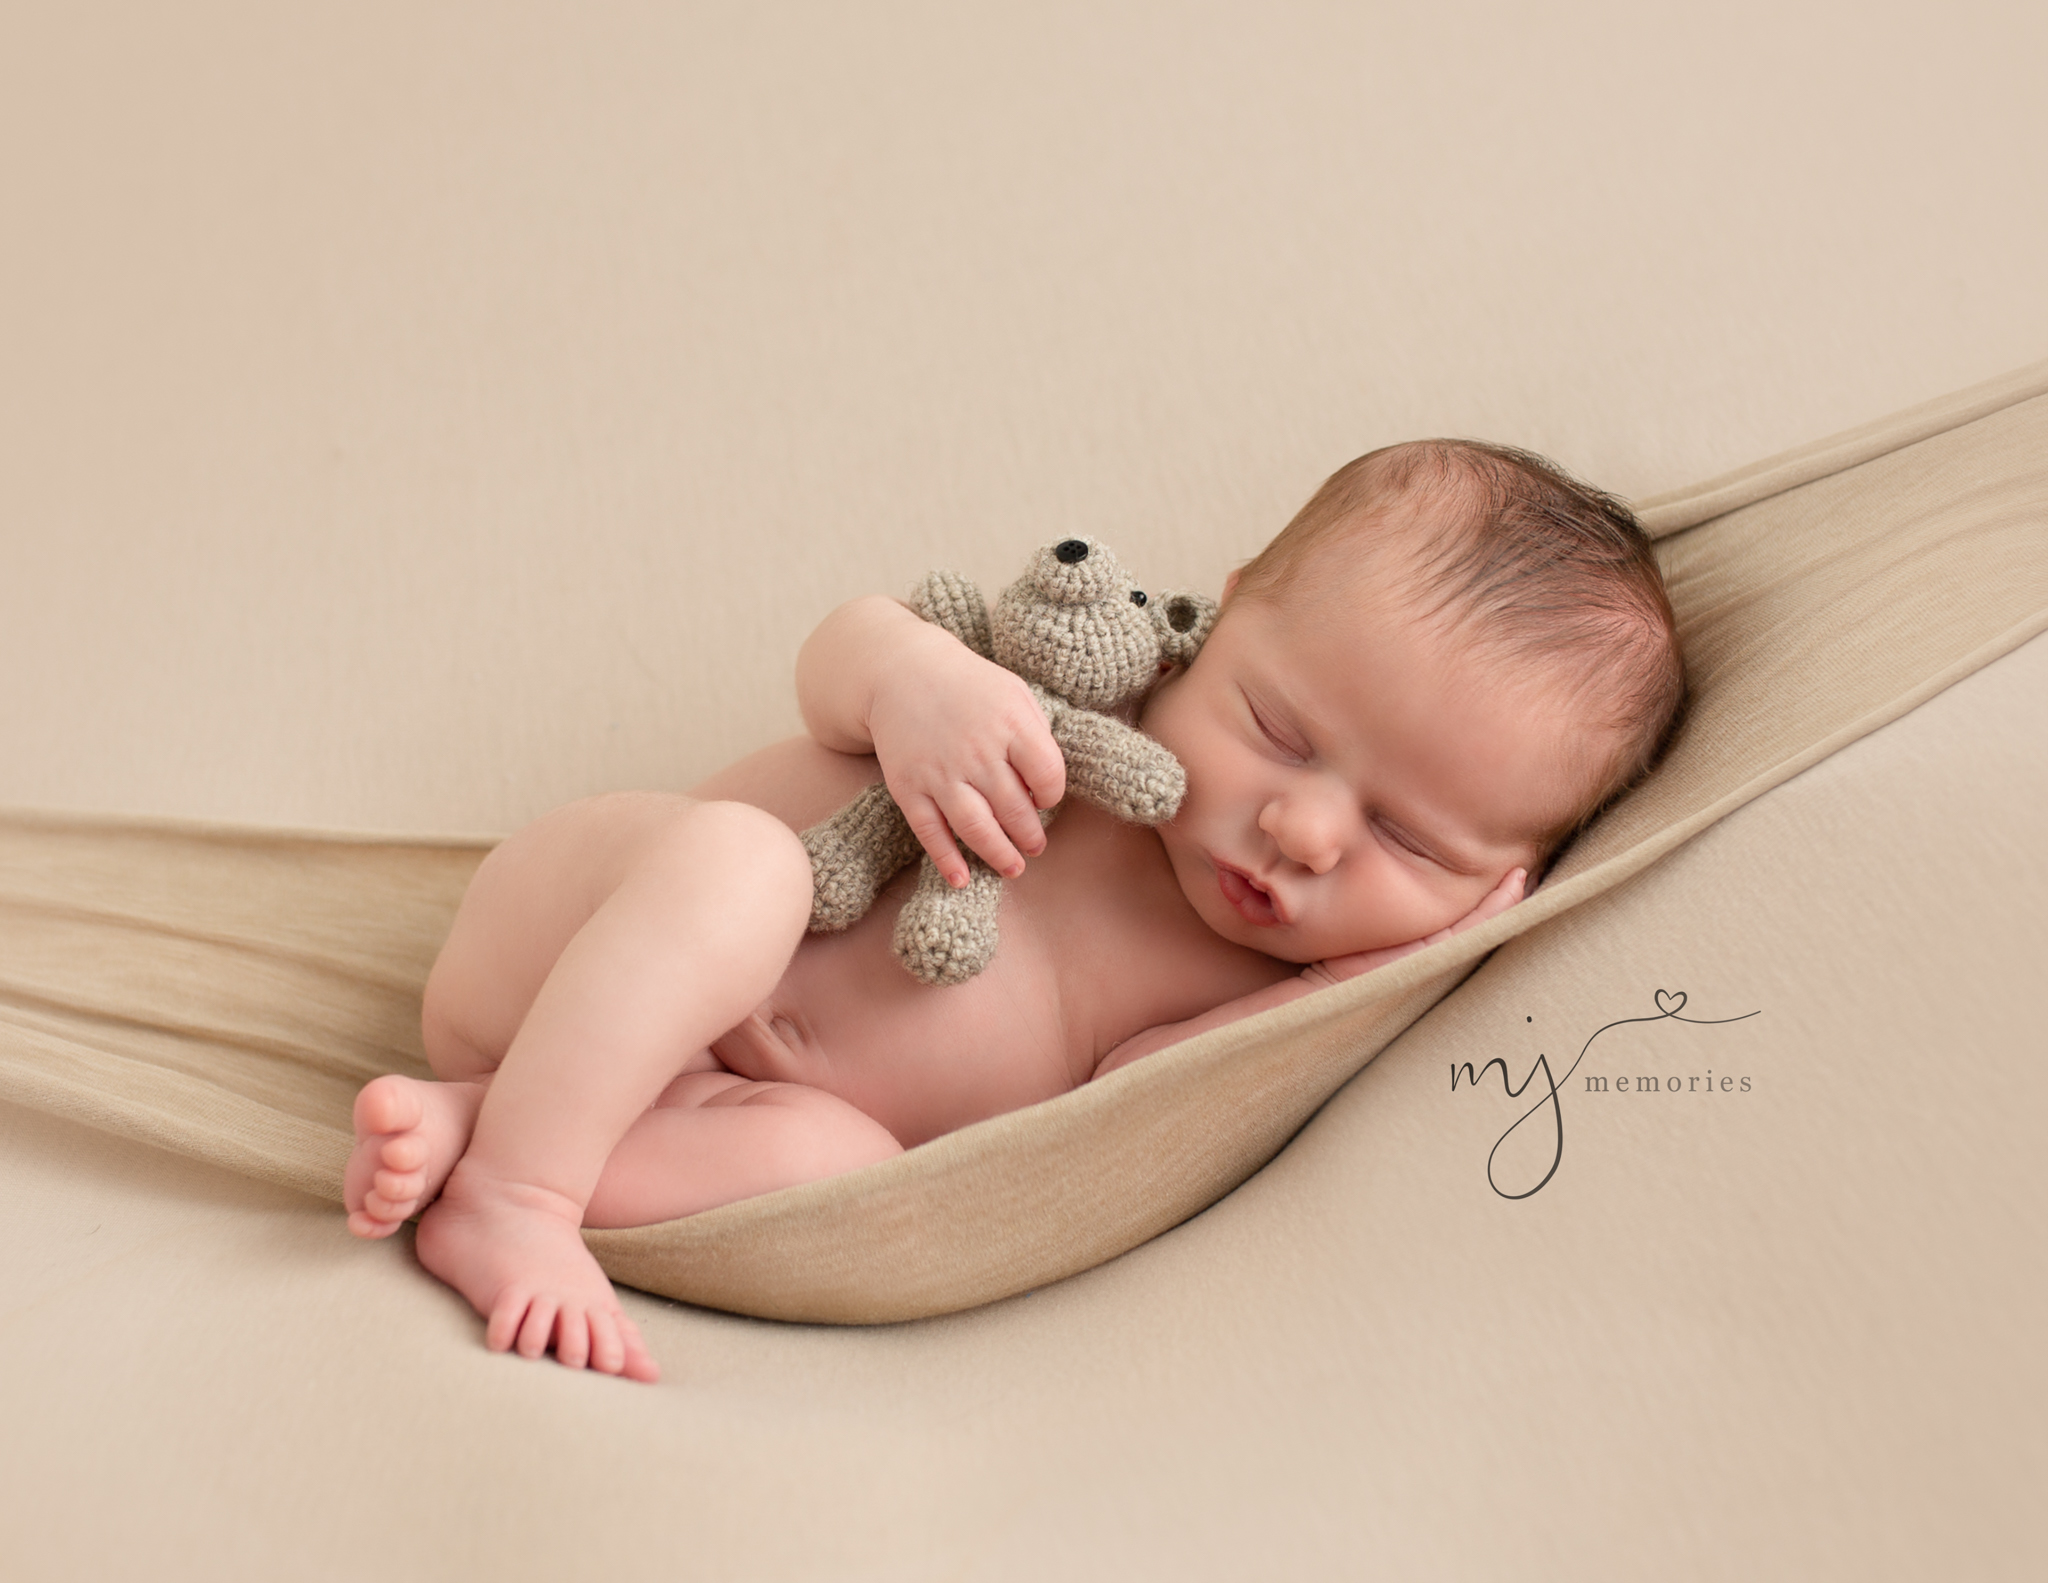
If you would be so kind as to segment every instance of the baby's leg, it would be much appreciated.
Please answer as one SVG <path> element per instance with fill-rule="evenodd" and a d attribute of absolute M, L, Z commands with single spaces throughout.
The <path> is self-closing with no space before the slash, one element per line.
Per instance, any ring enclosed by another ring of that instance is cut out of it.
<path fill-rule="evenodd" d="M 752 807 L 641 794 L 590 800 L 552 814 L 507 841 L 480 867 L 429 984 L 426 1024 L 435 1068 L 447 1077 L 487 1079 L 469 1145 L 420 1223 L 417 1250 L 424 1266 L 460 1291 L 487 1320 L 486 1344 L 536 1358 L 552 1345 L 561 1362 L 653 1379 L 656 1370 L 578 1234 L 584 1213 L 614 1148 L 690 1059 L 768 998 L 804 932 L 810 905 L 810 867 L 802 847 L 788 827 Z M 509 1033 L 493 1071 L 492 1048 Z"/>
<path fill-rule="evenodd" d="M 902 1145 L 877 1122 L 842 1099 L 799 1084 L 749 1081 L 706 1057 L 705 1065 L 676 1079 L 653 1108 L 637 1119 L 610 1155 L 583 1218 L 594 1227 L 628 1227 L 659 1223 L 786 1187 L 850 1171 L 902 1152 Z M 439 1191 L 468 1141 L 486 1085 L 462 1082 L 424 1082 L 389 1073 L 365 1086 L 354 1107 L 360 1143 L 350 1166 L 350 1229 L 363 1237 L 387 1236 Z"/>
<path fill-rule="evenodd" d="M 604 1227 L 636 1226 L 671 1220 L 781 1188 L 836 1175 L 901 1154 L 903 1146 L 880 1124 L 849 1103 L 823 1091 L 791 1083 L 754 1081 L 717 1067 L 676 1078 L 654 1108 L 638 1119 L 613 1151 L 585 1214 L 585 1224 Z"/>

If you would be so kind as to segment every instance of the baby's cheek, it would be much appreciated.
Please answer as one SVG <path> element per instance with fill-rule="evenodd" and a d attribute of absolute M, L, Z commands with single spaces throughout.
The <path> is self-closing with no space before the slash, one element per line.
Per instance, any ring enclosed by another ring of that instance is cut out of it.
<path fill-rule="evenodd" d="M 1373 880 L 1369 902 L 1361 909 L 1360 923 L 1374 936 L 1368 943 L 1350 948 L 1354 950 L 1377 949 L 1421 939 L 1451 925 L 1470 911 L 1485 893 L 1482 889 L 1467 898 L 1464 893 L 1475 882 L 1468 880 L 1431 880 L 1408 868 L 1389 863 Z"/>

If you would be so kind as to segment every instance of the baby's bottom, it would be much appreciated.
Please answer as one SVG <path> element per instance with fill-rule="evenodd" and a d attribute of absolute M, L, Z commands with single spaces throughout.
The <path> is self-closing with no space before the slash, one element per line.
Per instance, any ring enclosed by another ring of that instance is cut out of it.
<path fill-rule="evenodd" d="M 804 933 L 812 894 L 808 858 L 789 828 L 752 806 L 627 793 L 571 804 L 508 839 L 479 866 L 427 986 L 422 1029 L 438 1085 L 379 1078 L 357 1100 L 358 1147 L 347 1184 L 353 1231 L 382 1236 L 430 1196 L 416 1244 L 423 1265 L 461 1292 L 487 1321 L 487 1345 L 537 1357 L 552 1345 L 561 1362 L 654 1379 L 656 1368 L 578 1234 L 581 1224 L 644 1224 L 856 1167 L 901 1151 L 894 1137 L 856 1109 L 818 1090 L 746 1081 L 709 1061 L 707 1047 L 769 997 Z"/>

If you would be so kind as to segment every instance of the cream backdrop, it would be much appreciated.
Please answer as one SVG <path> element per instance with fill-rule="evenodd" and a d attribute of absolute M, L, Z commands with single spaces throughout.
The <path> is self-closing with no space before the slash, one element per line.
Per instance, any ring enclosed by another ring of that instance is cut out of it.
<path fill-rule="evenodd" d="M 833 603 L 950 564 L 995 585 L 1051 534 L 1100 534 L 1149 580 L 1215 589 L 1342 460 L 1379 443 L 1444 431 L 1526 443 L 1631 496 L 1686 484 L 2048 355 L 2048 144 L 2041 125 L 2048 22 L 2031 6 L 1296 5 L 219 5 L 12 5 L 0 27 L 1 359 L 0 802 L 353 827 L 501 832 L 577 794 L 620 785 L 682 785 L 796 724 L 788 673 L 797 642 Z"/>
<path fill-rule="evenodd" d="M 1151 580 L 1214 588 L 1344 458 L 1416 433 L 1473 433 L 1530 445 L 1633 497 L 1681 486 L 2048 356 L 2048 14 L 2033 5 L 914 6 L 23 5 L 0 14 L 0 804 L 368 830 L 495 832 L 593 789 L 680 785 L 795 726 L 788 666 L 799 639 L 833 603 L 948 562 L 992 585 L 1053 533 L 1100 534 Z M 1515 942 L 1332 1100 L 1280 1159 L 1211 1211 L 1110 1266 L 950 1319 L 850 1331 L 767 1324 L 634 1297 L 670 1377 L 651 1392 L 486 1357 L 468 1313 L 394 1245 L 353 1245 L 329 1206 L 13 1107 L 0 1110 L 0 1568 L 15 1576 L 1218 1577 L 2028 1577 L 2044 1565 L 2026 1506 L 2043 1481 L 2037 1054 L 2048 660 L 2038 639 L 1741 811 L 1560 928 Z M 1493 1130 L 1440 1093 L 1446 1060 L 1513 1052 L 1522 1017 L 1573 1030 L 1633 1012 L 1651 982 L 1689 987 L 1701 1014 L 1761 1008 L 1736 1057 L 1702 1028 L 1691 1055 L 1758 1078 L 1754 1108 L 1693 1119 L 1575 1102 L 1567 1167 L 1519 1219 L 1484 1186 Z"/>

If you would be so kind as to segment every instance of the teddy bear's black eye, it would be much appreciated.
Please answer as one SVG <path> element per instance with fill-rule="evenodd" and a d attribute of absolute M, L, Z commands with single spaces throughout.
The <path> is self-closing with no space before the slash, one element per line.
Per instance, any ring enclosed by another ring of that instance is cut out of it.
<path fill-rule="evenodd" d="M 1133 604 L 1142 608 L 1148 603 L 1147 595 L 1141 590 L 1133 589 L 1130 594 L 1130 599 Z"/>
<path fill-rule="evenodd" d="M 1063 564 L 1073 565 L 1085 560 L 1091 551 L 1086 541 L 1079 539 L 1068 539 L 1057 544 L 1054 549 L 1055 558 Z"/>

